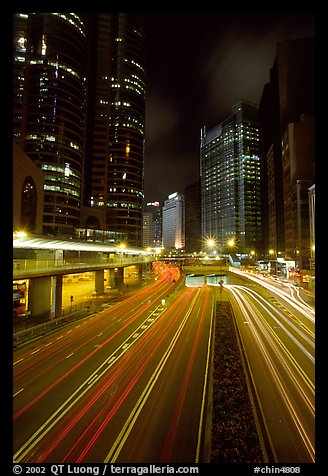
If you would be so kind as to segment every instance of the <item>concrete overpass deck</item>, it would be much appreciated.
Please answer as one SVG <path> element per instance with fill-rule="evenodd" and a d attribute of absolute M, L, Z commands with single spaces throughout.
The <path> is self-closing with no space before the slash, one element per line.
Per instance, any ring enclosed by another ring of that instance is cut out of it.
<path fill-rule="evenodd" d="M 14 316 L 20 313 L 35 316 L 40 316 L 50 314 L 56 318 L 62 315 L 63 276 L 72 273 L 82 273 L 88 271 L 95 271 L 94 285 L 96 294 L 101 296 L 104 292 L 104 281 L 106 280 L 110 287 L 120 289 L 124 283 L 124 268 L 136 265 L 138 278 L 142 278 L 143 269 L 148 267 L 151 262 L 157 260 L 156 253 L 139 248 L 132 248 L 125 245 L 112 245 L 104 243 L 97 243 L 84 241 L 64 240 L 41 236 L 19 237 L 14 235 L 13 246 L 13 312 Z M 103 276 L 106 269 L 108 277 Z"/>
<path fill-rule="evenodd" d="M 62 240 L 53 238 L 49 239 L 45 237 L 14 237 L 13 244 L 13 279 L 21 279 L 39 277 L 64 275 L 71 273 L 102 270 L 107 269 L 120 268 L 138 264 L 150 263 L 157 259 L 155 253 L 139 248 L 131 248 L 121 245 L 110 245 L 103 243 L 98 243 L 68 240 Z"/>

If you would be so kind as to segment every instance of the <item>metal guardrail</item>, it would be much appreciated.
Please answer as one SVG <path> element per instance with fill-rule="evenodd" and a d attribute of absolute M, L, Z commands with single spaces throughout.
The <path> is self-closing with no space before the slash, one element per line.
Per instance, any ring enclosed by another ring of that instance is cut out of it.
<path fill-rule="evenodd" d="M 125 258 L 84 258 L 82 263 L 79 258 L 55 261 L 54 259 L 50 260 L 43 259 L 13 259 L 13 276 L 14 278 L 30 276 L 32 275 L 36 276 L 40 275 L 67 274 L 78 271 L 104 269 L 119 267 L 125 267 L 130 265 L 148 263 L 154 261 L 154 257 L 145 256 L 143 257 L 138 256 L 138 257 L 129 256 Z"/>
<path fill-rule="evenodd" d="M 42 323 L 28 327 L 25 329 L 18 331 L 13 334 L 13 346 L 14 348 L 18 345 L 31 340 L 45 335 L 60 328 L 61 327 L 82 318 L 89 317 L 95 313 L 100 311 L 102 307 L 105 308 L 105 304 L 98 304 L 96 307 L 88 302 L 86 303 L 81 303 L 73 312 L 69 312 L 65 309 L 63 309 L 63 316 L 51 319 L 50 319 Z M 108 307 L 112 304 L 107 303 L 106 307 Z"/>
<path fill-rule="evenodd" d="M 72 313 L 72 308 L 62 308 L 63 315 L 61 317 L 53 318 L 41 323 L 16 332 L 13 335 L 13 346 L 14 348 L 21 344 L 43 336 L 77 320 L 89 317 L 108 308 L 116 304 L 110 301 L 99 301 L 91 299 L 76 305 L 74 310 Z M 183 281 L 181 278 L 171 291 L 166 301 L 166 306 L 172 304 L 176 297 L 176 293 L 183 285 Z"/>
<path fill-rule="evenodd" d="M 68 316 L 62 317 L 54 319 L 32 327 L 26 329 L 13 334 L 13 345 L 14 347 L 25 342 L 25 341 L 29 341 L 35 337 L 39 337 L 48 333 L 68 323 Z"/>

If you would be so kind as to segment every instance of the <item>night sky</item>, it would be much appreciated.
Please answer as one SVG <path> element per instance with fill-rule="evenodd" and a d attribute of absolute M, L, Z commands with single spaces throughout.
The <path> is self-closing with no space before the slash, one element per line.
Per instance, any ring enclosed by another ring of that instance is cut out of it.
<path fill-rule="evenodd" d="M 277 43 L 284 40 L 315 36 L 315 13 L 310 13 L 159 13 L 145 13 L 145 25 L 148 41 L 146 103 L 146 134 L 144 183 L 145 203 L 157 200 L 163 203 L 168 195 L 176 191 L 183 193 L 185 187 L 199 178 L 199 162 L 200 130 L 204 126 L 209 130 L 230 116 L 232 106 L 241 99 L 259 104 L 264 86 L 269 80 L 270 71 L 275 59 Z"/>

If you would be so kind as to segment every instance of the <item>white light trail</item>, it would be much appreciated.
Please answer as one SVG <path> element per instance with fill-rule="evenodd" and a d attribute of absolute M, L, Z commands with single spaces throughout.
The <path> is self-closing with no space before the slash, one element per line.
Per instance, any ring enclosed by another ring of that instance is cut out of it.
<path fill-rule="evenodd" d="M 258 309 L 252 307 L 247 297 L 243 295 L 243 290 L 235 286 L 231 285 L 226 287 L 227 291 L 231 292 L 243 315 L 248 317 L 248 328 L 253 336 L 254 342 L 263 357 L 263 362 L 271 376 L 282 399 L 285 403 L 291 418 L 295 425 L 312 461 L 314 461 L 314 446 L 303 422 L 304 415 L 300 413 L 298 405 L 292 400 L 290 387 L 287 381 L 283 377 L 274 361 L 273 357 L 277 357 L 280 364 L 286 372 L 294 386 L 296 391 L 303 400 L 310 413 L 314 420 L 314 405 L 304 390 L 297 378 L 297 374 L 293 372 L 289 362 L 293 364 L 303 380 L 307 384 L 310 389 L 312 397 L 314 394 L 314 386 L 302 370 L 281 340 L 263 318 Z"/>
<path fill-rule="evenodd" d="M 282 290 L 278 289 L 275 286 L 268 283 L 262 279 L 256 277 L 242 271 L 240 271 L 235 268 L 229 268 L 229 272 L 230 271 L 243 276 L 259 284 L 270 291 L 274 293 L 286 301 L 286 302 L 297 310 L 308 319 L 312 322 L 315 322 L 315 310 L 307 304 L 300 302 L 293 296 Z"/>

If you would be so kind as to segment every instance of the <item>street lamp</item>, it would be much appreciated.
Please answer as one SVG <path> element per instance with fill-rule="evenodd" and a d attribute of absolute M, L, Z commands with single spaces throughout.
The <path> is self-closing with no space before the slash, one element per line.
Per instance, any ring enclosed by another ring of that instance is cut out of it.
<path fill-rule="evenodd" d="M 19 238 L 23 238 L 27 237 L 27 233 L 26 232 L 22 230 L 17 230 L 19 231 L 15 231 L 14 234 L 15 236 Z"/>
<path fill-rule="evenodd" d="M 253 261 L 254 265 L 256 261 L 256 251 L 254 250 L 253 249 L 250 253 L 252 257 Z"/>
<path fill-rule="evenodd" d="M 121 262 L 123 261 L 124 257 L 124 249 L 126 248 L 126 244 L 124 243 L 120 243 L 119 248 L 121 251 Z"/>
<path fill-rule="evenodd" d="M 232 252 L 232 248 L 236 245 L 236 241 L 235 238 L 232 238 L 227 241 L 227 245 L 229 249 L 230 254 Z"/>
<path fill-rule="evenodd" d="M 206 239 L 205 244 L 206 242 L 206 247 L 208 248 L 210 253 L 213 252 L 213 248 L 215 248 L 216 244 L 216 240 L 213 238 L 210 237 Z"/>
<path fill-rule="evenodd" d="M 277 268 L 276 263 L 274 259 L 275 253 L 274 249 L 269 249 L 269 270 L 270 274 L 276 274 L 277 272 Z"/>

